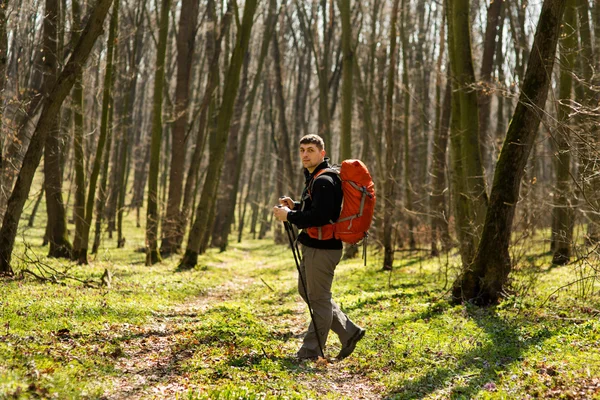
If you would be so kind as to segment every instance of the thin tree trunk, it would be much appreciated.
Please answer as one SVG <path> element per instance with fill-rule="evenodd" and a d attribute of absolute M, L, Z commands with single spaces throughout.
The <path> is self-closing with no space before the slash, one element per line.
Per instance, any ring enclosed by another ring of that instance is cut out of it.
<path fill-rule="evenodd" d="M 240 141 L 240 128 L 246 97 L 248 82 L 248 68 L 250 61 L 250 55 L 248 52 L 245 57 L 239 95 L 237 97 L 232 124 L 230 129 L 223 169 L 220 178 L 221 183 L 217 198 L 215 222 L 212 229 L 212 239 L 211 246 L 220 248 L 220 251 L 225 251 L 228 243 L 228 236 L 231 230 L 231 226 L 235 212 L 236 199 L 238 191 L 238 185 L 241 169 L 238 171 L 237 166 L 238 162 L 243 161 L 243 155 L 246 149 Z"/>
<path fill-rule="evenodd" d="M 65 209 L 62 196 L 61 146 L 60 110 L 52 122 L 46 141 L 44 149 L 44 167 L 46 200 L 48 217 L 47 221 L 48 227 L 49 257 L 60 258 L 70 258 L 72 247 L 68 238 Z M 60 5 L 57 0 L 46 0 L 44 23 L 44 33 L 43 48 L 45 55 L 43 63 L 45 76 L 42 93 L 47 96 L 56 82 L 58 71 L 58 62 L 57 57 L 59 53 L 58 44 L 58 37 Z"/>
<path fill-rule="evenodd" d="M 210 109 L 216 101 L 217 91 L 219 80 L 220 68 L 221 44 L 224 37 L 228 33 L 232 17 L 231 2 L 228 3 L 228 8 L 221 20 L 220 28 L 217 32 L 217 20 L 214 0 L 209 0 L 207 6 L 208 23 L 214 28 L 208 30 L 206 40 L 206 49 L 207 59 L 210 60 L 209 67 L 209 75 L 206 84 L 200 108 L 200 113 L 196 143 L 188 171 L 184 191 L 183 203 L 181 211 L 182 218 L 182 222 L 177 233 L 176 240 L 177 249 L 179 249 L 183 240 L 184 232 L 188 220 L 193 208 L 192 203 L 195 197 L 196 189 L 199 182 L 198 175 L 201 160 L 208 131 L 207 122 L 211 116 Z"/>
<path fill-rule="evenodd" d="M 102 107 L 102 117 L 100 129 L 100 136 L 98 140 L 95 159 L 90 177 L 85 214 L 85 220 L 84 229 L 81 236 L 81 246 L 78 254 L 73 255 L 79 264 L 88 264 L 87 255 L 89 242 L 89 238 L 93 216 L 94 203 L 96 199 L 96 188 L 106 141 L 108 130 L 109 118 L 109 107 L 111 99 L 113 66 L 113 52 L 117 29 L 118 2 L 115 2 L 113 7 L 109 30 L 107 46 L 107 54 L 106 71 L 104 81 L 104 87 Z"/>
<path fill-rule="evenodd" d="M 146 228 L 146 265 L 150 266 L 161 261 L 161 258 L 157 244 L 158 234 L 158 181 L 162 132 L 162 115 L 163 93 L 165 74 L 165 62 L 169 24 L 169 15 L 171 0 L 163 0 L 161 4 L 159 36 L 157 51 L 154 86 L 153 111 L 150 164 L 148 179 L 147 217 Z"/>
<path fill-rule="evenodd" d="M 272 36 L 276 26 L 277 20 L 277 4 L 276 0 L 269 0 L 269 12 L 265 24 L 266 29 L 263 34 L 263 38 L 256 72 L 248 98 L 245 122 L 241 136 L 241 142 L 236 156 L 234 165 L 235 173 L 233 179 L 233 187 L 229 194 L 229 199 L 226 200 L 227 206 L 225 210 L 225 215 L 218 214 L 216 218 L 217 223 L 223 219 L 224 221 L 224 230 L 219 246 L 222 252 L 226 249 L 227 242 L 234 216 L 235 196 L 240 186 L 240 178 L 247 146 L 247 142 L 251 126 L 254 119 L 253 111 L 257 91 L 260 85 L 262 74 L 261 74 L 271 41 Z M 237 103 L 241 106 L 244 102 L 239 100 L 245 96 L 244 83 Z M 243 225 L 243 220 L 240 220 L 240 225 Z M 243 73 L 246 74 L 245 68 Z M 241 118 L 241 113 L 238 118 Z"/>
<path fill-rule="evenodd" d="M 353 60 L 354 56 L 352 46 L 352 34 L 350 0 L 340 0 L 339 5 L 342 23 L 342 39 L 343 56 L 342 79 L 342 113 L 341 124 L 340 147 L 340 154 L 339 161 L 351 158 L 352 154 L 351 146 L 352 140 L 352 122 L 353 100 Z"/>
<path fill-rule="evenodd" d="M 400 37 L 402 48 L 402 70 L 403 106 L 403 115 L 402 119 L 403 123 L 402 133 L 404 141 L 404 178 L 405 202 L 406 216 L 408 224 L 409 248 L 413 251 L 416 247 L 416 242 L 414 232 L 413 203 L 413 188 L 411 176 L 412 166 L 412 159 L 411 154 L 414 148 L 411 144 L 410 104 L 411 100 L 409 85 L 409 46 L 406 28 L 408 16 L 407 0 L 402 0 L 402 14 L 400 24 Z"/>
<path fill-rule="evenodd" d="M 387 90 L 385 105 L 385 127 L 386 149 L 386 169 L 387 173 L 384 184 L 384 203 L 383 234 L 384 254 L 383 269 L 392 271 L 394 259 L 394 244 L 392 239 L 393 227 L 394 222 L 393 217 L 396 207 L 395 200 L 395 189 L 396 183 L 394 174 L 395 166 L 397 162 L 397 150 L 394 145 L 394 137 L 393 133 L 394 127 L 393 105 L 394 99 L 396 56 L 396 42 L 397 22 L 399 6 L 399 0 L 394 0 L 391 19 L 390 48 L 390 53 L 388 69 Z"/>
<path fill-rule="evenodd" d="M 440 254 L 437 248 L 437 241 L 441 240 L 443 250 L 448 250 L 450 243 L 448 223 L 448 213 L 445 194 L 447 188 L 446 171 L 446 157 L 448 141 L 448 130 L 450 123 L 452 92 L 451 81 L 450 77 L 448 77 L 443 100 L 441 107 L 441 116 L 436 125 L 433 147 L 432 174 L 433 186 L 430 198 L 432 226 L 432 243 L 431 252 L 432 256 L 436 256 Z"/>
<path fill-rule="evenodd" d="M 77 78 L 73 88 L 72 97 L 72 104 L 74 115 L 73 149 L 74 153 L 75 183 L 74 215 L 75 231 L 72 256 L 74 260 L 80 251 L 85 221 L 85 172 L 83 143 L 84 121 L 84 97 L 82 81 L 82 73 Z M 73 25 L 72 40 L 75 44 L 79 39 L 81 31 L 81 8 L 78 0 L 72 0 L 72 11 Z"/>
<path fill-rule="evenodd" d="M 560 57 L 560 70 L 558 116 L 558 126 L 554 136 L 557 156 L 556 161 L 556 196 L 555 207 L 553 211 L 553 225 L 554 229 L 553 236 L 555 242 L 553 247 L 554 251 L 552 262 L 558 265 L 564 265 L 569 262 L 572 250 L 574 212 L 572 208 L 573 192 L 571 186 L 571 150 L 569 120 L 569 113 L 572 108 L 568 105 L 572 97 L 573 80 L 572 76 L 575 64 L 575 53 L 577 46 L 577 41 L 575 0 L 567 0 L 567 5 L 564 15 L 563 32 L 561 36 Z"/>
<path fill-rule="evenodd" d="M 110 158 L 112 146 L 113 126 L 113 118 L 114 102 L 111 97 L 111 103 L 109 107 L 108 126 L 107 138 L 105 146 L 104 164 L 101 173 L 100 187 L 96 204 L 96 217 L 94 238 L 91 253 L 96 254 L 100 245 L 102 229 L 102 220 L 103 220 L 106 203 Z M 113 77 L 113 82 L 111 82 L 111 87 L 113 87 L 114 81 L 114 74 Z"/>
<path fill-rule="evenodd" d="M 479 141 L 483 164 L 486 168 L 487 176 L 491 176 L 490 173 L 492 162 L 492 148 L 487 144 L 492 143 L 489 127 L 491 112 L 491 100 L 494 92 L 491 88 L 491 84 L 495 50 L 497 45 L 496 39 L 499 27 L 504 21 L 500 18 L 504 1 L 491 0 L 487 10 L 487 19 L 483 49 L 482 63 L 480 73 L 480 81 L 483 88 L 478 92 L 479 112 Z"/>
<path fill-rule="evenodd" d="M 494 181 L 490 196 L 490 201 L 476 258 L 470 267 L 454 282 L 452 294 L 456 301 L 464 300 L 482 304 L 491 304 L 497 302 L 511 270 L 511 259 L 508 251 L 515 209 L 519 196 L 519 191 L 526 164 L 536 136 L 541 116 L 543 112 L 551 80 L 555 52 L 566 2 L 562 0 L 544 0 L 525 76 L 519 101 L 512 117 L 495 172 Z"/>
<path fill-rule="evenodd" d="M 10 263 L 18 226 L 25 202 L 27 199 L 35 171 L 40 162 L 44 145 L 53 121 L 61 107 L 62 103 L 71 90 L 76 79 L 88 57 L 97 38 L 102 31 L 103 22 L 113 0 L 98 0 L 92 12 L 80 39 L 77 43 L 72 54 L 57 80 L 45 102 L 44 107 L 33 134 L 14 188 L 9 199 L 0 234 L 0 274 L 12 275 L 12 269 Z"/>
<path fill-rule="evenodd" d="M 39 194 L 35 202 L 30 216 L 28 222 L 28 227 L 32 227 L 34 226 L 35 218 L 37 214 L 38 209 L 45 192 L 45 184 L 43 183 Z"/>
<path fill-rule="evenodd" d="M 278 111 L 279 123 L 279 132 L 278 139 L 281 145 L 277 153 L 281 156 L 284 169 L 280 175 L 285 181 L 285 190 L 282 186 L 282 190 L 288 191 L 288 193 L 292 193 L 294 189 L 295 175 L 294 163 L 293 163 L 290 152 L 292 148 L 286 115 L 286 103 L 283 91 L 283 80 L 281 62 L 281 56 L 278 39 L 277 35 L 273 35 L 272 42 L 273 56 L 275 75 L 275 100 Z"/>
<path fill-rule="evenodd" d="M 162 226 L 162 239 L 160 251 L 163 255 L 169 255 L 178 251 L 177 232 L 182 223 L 181 216 L 181 207 L 186 148 L 186 136 L 192 66 L 194 55 L 196 31 L 199 9 L 199 0 L 183 0 L 182 4 L 177 37 L 177 71 L 175 95 L 175 120 L 172 127 L 172 146 L 169 177 L 169 189 L 166 213 Z"/>
<path fill-rule="evenodd" d="M 247 51 L 251 33 L 254 15 L 257 5 L 257 0 L 249 0 L 245 3 L 242 21 L 237 37 L 224 85 L 222 102 L 217 119 L 216 136 L 209 157 L 209 166 L 205 180 L 193 227 L 190 232 L 186 252 L 179 266 L 181 268 L 193 268 L 196 264 L 201 244 L 207 240 L 205 236 L 210 234 L 211 212 L 214 206 L 214 195 L 218 189 L 218 180 L 221 170 L 234 108 L 235 99 L 238 91 L 241 70 L 244 56 Z"/>
<path fill-rule="evenodd" d="M 478 114 L 478 107 L 476 94 L 471 88 L 475 82 L 471 51 L 470 36 L 469 7 L 467 0 L 449 0 L 447 4 L 449 35 L 449 53 L 455 93 L 452 99 L 451 143 L 453 164 L 453 182 L 458 236 L 461 246 L 461 256 L 464 268 L 468 268 L 474 257 L 484 220 L 488 201 L 479 145 Z"/>

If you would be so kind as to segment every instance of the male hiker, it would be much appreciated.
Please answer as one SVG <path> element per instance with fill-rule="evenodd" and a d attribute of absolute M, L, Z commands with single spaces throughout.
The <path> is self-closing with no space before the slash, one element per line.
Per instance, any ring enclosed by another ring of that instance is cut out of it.
<path fill-rule="evenodd" d="M 363 338 L 365 331 L 352 322 L 333 300 L 331 290 L 335 269 L 342 256 L 342 242 L 334 238 L 331 222 L 337 220 L 341 212 L 342 196 L 341 181 L 335 173 L 324 173 L 318 174 L 320 170 L 329 168 L 329 159 L 325 157 L 324 141 L 319 135 L 307 135 L 300 139 L 300 154 L 306 181 L 300 202 L 294 202 L 290 197 L 282 197 L 280 201 L 281 205 L 273 208 L 274 216 L 280 221 L 288 221 L 303 230 L 298 237 L 298 241 L 301 245 L 302 259 L 299 270 L 302 274 L 298 281 L 298 289 L 300 294 L 313 310 L 313 318 L 300 349 L 297 353 L 298 359 L 314 359 L 321 355 L 319 347 L 325 346 L 330 329 L 339 336 L 342 348 L 336 358 L 341 359 L 349 356 L 354 350 L 358 341 Z M 308 294 L 308 302 L 304 288 L 305 283 Z M 316 335 L 315 324 L 318 331 L 319 339 Z M 304 278 L 304 284 L 300 280 Z"/>

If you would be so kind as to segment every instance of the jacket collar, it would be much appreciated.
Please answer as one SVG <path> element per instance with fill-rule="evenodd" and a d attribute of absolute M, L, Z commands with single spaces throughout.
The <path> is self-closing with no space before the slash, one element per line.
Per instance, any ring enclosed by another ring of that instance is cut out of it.
<path fill-rule="evenodd" d="M 317 166 L 313 172 L 311 174 L 305 167 L 303 170 L 305 177 L 305 181 L 308 183 L 318 171 L 319 171 L 323 169 L 328 168 L 330 167 L 329 163 L 330 159 L 331 158 L 325 157 L 323 162 Z"/>

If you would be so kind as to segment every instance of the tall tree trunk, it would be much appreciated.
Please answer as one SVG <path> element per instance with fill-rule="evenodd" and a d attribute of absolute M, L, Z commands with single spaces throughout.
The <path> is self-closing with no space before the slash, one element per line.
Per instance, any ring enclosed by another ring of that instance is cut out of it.
<path fill-rule="evenodd" d="M 186 148 L 186 136 L 192 65 L 194 55 L 196 31 L 199 9 L 199 0 L 183 0 L 182 4 L 177 37 L 177 73 L 175 95 L 175 120 L 172 127 L 172 146 L 169 177 L 169 189 L 166 213 L 162 226 L 162 239 L 160 251 L 163 255 L 169 255 L 178 251 L 179 247 L 176 237 L 182 223 L 181 216 L 181 206 Z"/>
<path fill-rule="evenodd" d="M 431 171 L 431 188 L 429 200 L 431 231 L 431 256 L 439 256 L 438 242 L 441 238 L 443 250 L 448 250 L 448 218 L 445 198 L 446 182 L 446 159 L 449 125 L 451 109 L 451 79 L 447 75 L 444 96 L 442 100 L 442 68 L 446 46 L 446 1 L 444 1 L 441 17 L 439 44 L 439 55 L 437 60 L 435 94 L 435 122 L 432 152 Z"/>
<path fill-rule="evenodd" d="M 484 226 L 476 257 L 470 267 L 454 282 L 452 294 L 456 301 L 464 300 L 482 304 L 491 304 L 497 302 L 511 270 L 509 247 L 515 208 L 519 197 L 519 191 L 526 164 L 536 136 L 541 116 L 543 112 L 551 79 L 555 53 L 563 14 L 566 4 L 566 0 L 545 0 L 542 7 L 526 72 L 519 101 L 512 117 L 496 169 Z"/>
<path fill-rule="evenodd" d="M 451 145 L 452 153 L 454 193 L 458 236 L 461 246 L 461 257 L 465 269 L 472 262 L 478 243 L 485 216 L 487 204 L 487 195 L 479 145 L 478 114 L 478 107 L 476 94 L 472 89 L 475 82 L 471 51 L 469 5 L 467 0 L 448 0 L 447 6 L 449 33 L 449 53 L 455 93 L 452 100 Z"/>
<path fill-rule="evenodd" d="M 238 161 L 243 160 L 243 154 L 247 148 L 241 144 L 240 135 L 241 120 L 246 100 L 246 96 L 248 84 L 248 69 L 250 61 L 250 53 L 245 54 L 242 76 L 239 92 L 234 109 L 234 114 L 227 142 L 227 146 L 223 168 L 221 172 L 219 188 L 216 201 L 215 217 L 215 221 L 212 228 L 212 238 L 211 245 L 220 249 L 220 251 L 225 251 L 228 243 L 228 237 L 235 212 L 236 199 L 238 191 L 239 172 L 237 170 L 237 165 Z"/>
<path fill-rule="evenodd" d="M 218 90 L 216 90 L 219 82 L 220 67 L 221 45 L 223 39 L 228 33 L 232 18 L 231 1 L 228 4 L 228 9 L 222 17 L 219 30 L 217 27 L 217 21 L 215 4 L 214 0 L 209 0 L 207 6 L 208 23 L 210 24 L 206 37 L 206 52 L 209 63 L 209 73 L 200 107 L 200 112 L 196 142 L 189 167 L 184 190 L 183 203 L 181 210 L 182 222 L 176 236 L 176 241 L 177 249 L 179 249 L 183 240 L 184 232 L 187 222 L 192 211 L 194 198 L 196 193 L 195 189 L 199 183 L 198 174 L 208 130 L 207 123 L 211 114 L 210 109 L 215 103 Z"/>
<path fill-rule="evenodd" d="M 405 203 L 406 215 L 408 224 L 409 248 L 413 251 L 416 247 L 416 242 L 414 234 L 414 226 L 415 224 L 413 216 L 413 188 L 411 176 L 412 166 L 411 154 L 414 148 L 411 147 L 410 110 L 411 93 L 409 87 L 409 56 L 410 58 L 408 38 L 406 28 L 409 9 L 408 9 L 406 0 L 402 0 L 402 15 L 400 23 L 400 38 L 402 46 L 402 62 L 403 114 L 402 119 L 403 123 L 402 132 L 404 144 L 404 175 Z"/>
<path fill-rule="evenodd" d="M 385 110 L 386 168 L 387 173 L 385 178 L 384 187 L 384 203 L 383 234 L 384 254 L 383 269 L 390 270 L 393 268 L 394 255 L 394 244 L 392 238 L 394 221 L 393 220 L 394 210 L 396 209 L 395 198 L 395 194 L 396 178 L 393 172 L 397 162 L 397 150 L 394 144 L 394 118 L 393 113 L 394 93 L 396 69 L 396 41 L 397 23 L 399 4 L 399 0 L 394 0 L 391 19 L 390 46 L 390 53 L 387 78 L 387 91 L 385 105 Z"/>
<path fill-rule="evenodd" d="M 282 65 L 281 55 L 277 33 L 272 38 L 273 57 L 275 74 L 275 100 L 278 111 L 279 123 L 279 134 L 277 139 L 280 144 L 278 151 L 280 157 L 284 168 L 283 173 L 279 175 L 283 179 L 285 184 L 282 190 L 292 193 L 294 189 L 295 177 L 295 170 L 291 155 L 292 148 L 286 115 L 286 103 L 284 95 Z"/>
<path fill-rule="evenodd" d="M 33 177 L 41 158 L 44 145 L 54 119 L 58 113 L 64 100 L 71 90 L 76 79 L 88 57 L 97 38 L 102 31 L 103 22 L 113 0 L 98 0 L 91 14 L 87 24 L 68 61 L 58 78 L 49 95 L 44 102 L 44 107 L 33 134 L 14 188 L 8 201 L 7 208 L 0 231 L 0 274 L 12 275 L 12 269 L 10 263 L 20 217 L 32 183 Z"/>
<path fill-rule="evenodd" d="M 73 254 L 79 264 L 88 264 L 87 255 L 89 242 L 89 238 L 93 216 L 94 203 L 96 199 L 96 188 L 109 126 L 109 106 L 111 101 L 113 65 L 113 52 L 117 29 L 117 19 L 119 2 L 115 2 L 113 7 L 108 36 L 106 70 L 104 79 L 104 83 L 100 132 L 97 145 L 96 154 L 93 165 L 89 183 L 85 214 L 85 220 L 84 229 L 81 236 L 81 246 L 78 254 Z"/>
<path fill-rule="evenodd" d="M 556 161 L 556 194 L 555 207 L 553 211 L 554 243 L 553 264 L 564 265 L 569 262 L 572 250 L 574 212 L 572 206 L 573 194 L 571 186 L 571 151 L 572 145 L 569 139 L 570 128 L 568 126 L 570 108 L 569 104 L 572 97 L 573 77 L 575 62 L 575 53 L 577 49 L 577 41 L 575 0 L 567 0 L 567 6 L 564 14 L 563 33 L 561 34 L 560 61 L 559 99 L 558 110 L 558 126 L 554 136 L 557 156 Z"/>
<path fill-rule="evenodd" d="M 232 165 L 235 171 L 234 175 L 229 172 L 233 179 L 233 185 L 226 201 L 226 205 L 215 218 L 216 224 L 224 220 L 222 227 L 223 231 L 220 238 L 219 247 L 221 251 L 225 250 L 228 243 L 228 238 L 235 213 L 235 198 L 240 186 L 240 179 L 247 146 L 247 142 L 251 126 L 255 117 L 253 113 L 254 105 L 257 91 L 260 85 L 262 74 L 261 74 L 275 28 L 277 21 L 277 4 L 276 0 L 269 0 L 269 13 L 265 22 L 265 27 L 259 56 L 257 69 L 253 80 L 252 87 L 248 96 L 246 114 L 244 125 L 241 136 L 241 141 L 238 152 L 233 154 L 235 162 Z M 238 102 L 242 107 L 245 102 L 240 99 L 245 98 L 245 83 L 243 83 Z M 240 235 L 243 223 L 243 219 L 240 219 Z M 244 78 L 247 72 L 244 64 Z M 241 114 L 233 120 L 241 119 Z M 231 128 L 234 129 L 235 125 Z"/>
<path fill-rule="evenodd" d="M 240 74 L 244 57 L 248 48 L 253 22 L 253 18 L 257 5 L 257 0 L 249 0 L 245 3 L 241 26 L 238 32 L 235 45 L 225 80 L 223 92 L 223 100 L 218 114 L 217 121 L 216 137 L 209 156 L 209 166 L 193 226 L 190 232 L 185 255 L 178 268 L 193 268 L 196 264 L 202 242 L 206 240 L 205 236 L 210 234 L 211 211 L 214 206 L 214 194 L 218 191 L 219 179 L 222 166 L 237 93 L 240 80 Z"/>
<path fill-rule="evenodd" d="M 72 247 L 68 238 L 65 209 L 62 196 L 61 144 L 60 116 L 60 110 L 52 122 L 46 141 L 44 149 L 44 168 L 48 221 L 49 257 L 64 258 L 70 258 Z M 45 77 L 42 92 L 45 96 L 49 94 L 56 81 L 58 72 L 58 62 L 57 57 L 59 53 L 59 41 L 58 37 L 60 5 L 59 0 L 46 0 L 45 16 L 43 24 L 44 28 L 43 50 L 45 54 L 43 64 Z"/>
<path fill-rule="evenodd" d="M 165 62 L 169 24 L 169 15 L 171 0 L 163 0 L 161 4 L 160 18 L 159 37 L 157 48 L 157 54 L 155 66 L 152 131 L 150 151 L 150 165 L 148 179 L 147 217 L 146 228 L 146 265 L 150 266 L 161 261 L 161 258 L 157 244 L 158 234 L 158 181 L 160 157 L 160 151 L 162 136 L 162 115 L 163 93 L 165 74 Z"/>
<path fill-rule="evenodd" d="M 84 95 L 82 81 L 82 73 L 77 78 L 73 88 L 72 97 L 72 104 L 74 115 L 73 149 L 74 153 L 75 187 L 74 215 L 75 231 L 72 255 L 74 259 L 79 254 L 81 247 L 81 243 L 85 221 L 85 174 L 83 141 L 84 123 Z M 72 0 L 72 16 L 73 22 L 72 40 L 75 44 L 79 39 L 81 31 L 81 7 L 78 0 Z"/>
<path fill-rule="evenodd" d="M 448 213 L 445 194 L 447 188 L 446 171 L 446 157 L 448 141 L 448 132 L 452 107 L 451 103 L 452 95 L 451 79 L 448 77 L 442 104 L 440 105 L 441 113 L 439 120 L 436 120 L 436 126 L 433 146 L 432 175 L 433 185 L 430 197 L 430 201 L 432 226 L 432 241 L 431 252 L 432 256 L 436 256 L 440 254 L 437 248 L 437 241 L 441 240 L 443 250 L 448 250 L 450 243 L 448 223 Z"/>
<path fill-rule="evenodd" d="M 339 5 L 342 23 L 342 40 L 343 56 L 342 79 L 342 111 L 339 161 L 351 158 L 352 154 L 351 146 L 352 140 L 352 122 L 353 100 L 353 60 L 354 56 L 352 46 L 352 34 L 350 0 L 340 0 Z"/>
<path fill-rule="evenodd" d="M 133 48 L 128 57 L 129 69 L 132 72 L 128 83 L 127 96 L 123 113 L 123 129 L 128 132 L 124 136 L 123 151 L 120 162 L 121 171 L 120 169 L 119 187 L 120 187 L 118 204 L 117 219 L 117 247 L 124 247 L 125 239 L 122 226 L 125 201 L 126 190 L 133 150 L 133 146 L 130 147 L 131 139 L 135 139 L 137 147 L 136 152 L 139 157 L 139 139 L 140 129 L 134 125 L 133 118 L 135 111 L 135 102 L 137 93 L 138 69 L 143 54 L 142 47 L 144 36 L 144 31 L 141 27 L 143 22 L 143 18 L 147 0 L 139 0 L 134 21 L 135 25 L 135 32 L 133 38 Z M 136 164 L 134 171 L 134 200 L 131 205 L 136 206 L 135 177 L 139 169 Z M 144 97 L 144 83 L 142 83 L 142 100 Z M 140 199 L 138 204 L 143 203 Z"/>
<path fill-rule="evenodd" d="M 7 23 L 7 19 L 6 10 L 8 6 L 8 0 L 0 0 L 0 101 L 4 101 L 4 93 L 6 82 L 6 76 L 8 64 L 8 46 Z M 3 170 L 3 147 L 4 135 L 1 135 L 3 139 L 0 139 L 0 174 Z M 3 129 L 3 114 L 4 108 L 0 106 L 0 133 Z"/>

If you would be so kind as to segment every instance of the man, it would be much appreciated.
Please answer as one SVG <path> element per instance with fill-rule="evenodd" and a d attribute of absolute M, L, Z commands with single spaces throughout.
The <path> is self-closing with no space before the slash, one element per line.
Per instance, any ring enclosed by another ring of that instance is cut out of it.
<path fill-rule="evenodd" d="M 298 241 L 301 245 L 302 257 L 300 269 L 302 275 L 298 280 L 298 290 L 304 300 L 308 300 L 313 310 L 314 324 L 311 322 L 302 345 L 297 354 L 298 359 L 314 359 L 321 355 L 314 326 L 316 324 L 321 345 L 324 347 L 330 330 L 334 331 L 338 336 L 342 345 L 342 349 L 336 358 L 339 360 L 349 356 L 354 350 L 358 341 L 363 338 L 366 331 L 353 323 L 332 299 L 331 289 L 335 269 L 342 256 L 342 242 L 334 238 L 331 222 L 337 220 L 340 214 L 343 195 L 339 177 L 334 173 L 329 172 L 319 173 L 323 169 L 330 168 L 329 159 L 325 157 L 324 141 L 319 135 L 307 135 L 300 139 L 300 154 L 306 180 L 301 202 L 294 202 L 290 197 L 281 197 L 279 206 L 273 207 L 274 216 L 280 221 L 288 221 L 303 230 L 298 237 Z M 306 285 L 307 294 L 302 283 L 302 277 Z"/>

